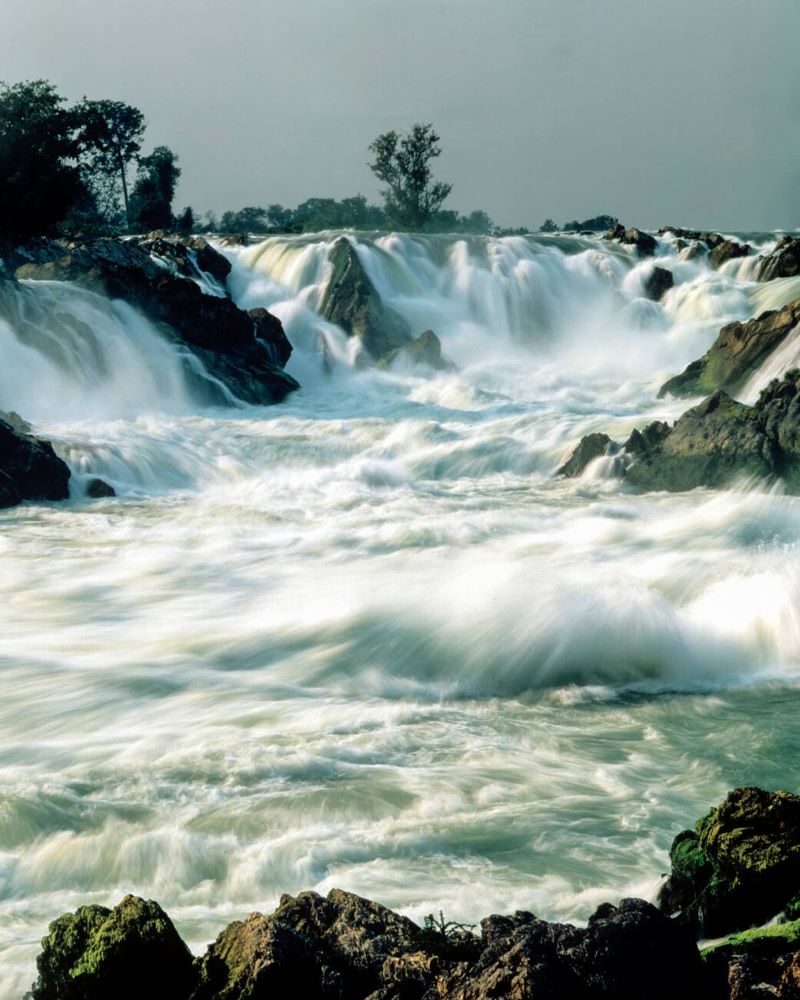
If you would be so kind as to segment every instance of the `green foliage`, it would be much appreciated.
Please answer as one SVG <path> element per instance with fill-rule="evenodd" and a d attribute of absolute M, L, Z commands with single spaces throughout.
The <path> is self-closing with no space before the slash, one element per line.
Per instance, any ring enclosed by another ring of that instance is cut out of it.
<path fill-rule="evenodd" d="M 0 242 L 9 244 L 51 232 L 67 215 L 73 204 L 86 195 L 78 165 L 79 144 L 75 135 L 75 117 L 51 83 L 42 79 L 9 85 L 0 82 Z"/>
<path fill-rule="evenodd" d="M 744 952 L 764 946 L 796 946 L 800 940 L 800 920 L 794 920 L 785 923 L 777 924 L 745 930 L 731 935 L 723 941 L 704 949 L 701 954 L 704 958 L 719 950 L 729 950 L 735 952 Z"/>
<path fill-rule="evenodd" d="M 604 231 L 612 227 L 617 224 L 618 219 L 609 215 L 600 215 L 581 221 L 574 220 L 570 222 L 566 222 L 562 228 L 565 230 L 574 230 L 579 231 L 583 230 L 594 231 Z"/>
<path fill-rule="evenodd" d="M 369 165 L 371 170 L 386 186 L 382 193 L 385 200 L 385 210 L 388 218 L 404 228 L 419 230 L 441 206 L 452 190 L 452 184 L 433 180 L 430 162 L 441 154 L 440 138 L 431 124 L 413 124 L 410 132 L 401 135 L 394 130 L 380 135 L 368 146 L 375 158 Z"/>
<path fill-rule="evenodd" d="M 127 172 L 132 161 L 138 155 L 146 124 L 141 111 L 123 102 L 108 100 L 90 100 L 85 97 L 75 110 L 83 153 L 83 174 L 88 187 L 95 195 L 102 213 L 107 216 L 112 215 L 121 188 L 126 224 L 129 228 L 131 219 L 127 183 Z"/>
<path fill-rule="evenodd" d="M 418 939 L 419 949 L 451 960 L 468 960 L 475 957 L 480 948 L 480 942 L 472 932 L 474 925 L 445 920 L 443 913 L 440 909 L 438 916 L 429 913 L 425 918 Z"/>
<path fill-rule="evenodd" d="M 191 206 L 187 206 L 176 220 L 175 227 L 179 233 L 186 235 L 193 231 L 195 224 L 194 212 Z"/>
<path fill-rule="evenodd" d="M 181 172 L 175 155 L 167 146 L 157 146 L 149 156 L 140 157 L 137 177 L 130 199 L 130 220 L 132 227 L 138 231 L 148 231 L 158 229 L 167 229 L 173 227 L 172 202 L 177 182 Z"/>
<path fill-rule="evenodd" d="M 543 224 L 539 228 L 539 232 L 546 233 L 550 233 L 558 231 L 558 227 L 552 218 L 547 218 Z"/>
<path fill-rule="evenodd" d="M 266 210 L 261 207 L 248 206 L 237 211 L 227 211 L 223 213 L 219 224 L 222 231 L 232 233 L 237 233 L 266 232 L 269 227 Z"/>

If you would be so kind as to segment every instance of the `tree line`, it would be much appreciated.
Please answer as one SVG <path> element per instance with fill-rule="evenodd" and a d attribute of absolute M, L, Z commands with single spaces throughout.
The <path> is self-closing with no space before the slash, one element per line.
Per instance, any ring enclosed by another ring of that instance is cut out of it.
<path fill-rule="evenodd" d="M 84 99 L 70 106 L 49 81 L 37 80 L 12 84 L 0 83 L 0 238 L 7 243 L 53 232 L 91 234 L 173 228 L 172 200 L 180 171 L 175 154 L 166 146 L 157 146 L 146 156 L 141 151 L 146 124 L 142 112 L 122 101 Z"/>

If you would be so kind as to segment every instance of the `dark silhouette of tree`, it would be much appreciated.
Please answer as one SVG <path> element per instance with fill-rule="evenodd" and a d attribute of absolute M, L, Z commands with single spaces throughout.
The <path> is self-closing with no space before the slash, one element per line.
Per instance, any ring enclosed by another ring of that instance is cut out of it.
<path fill-rule="evenodd" d="M 441 154 L 440 138 L 431 124 L 414 124 L 409 132 L 401 135 L 393 130 L 379 135 L 369 147 L 376 159 L 368 166 L 386 186 L 382 192 L 388 217 L 403 227 L 420 230 L 439 208 L 452 190 L 452 184 L 433 180 L 430 162 Z"/>
<path fill-rule="evenodd" d="M 539 232 L 546 233 L 550 233 L 558 231 L 558 227 L 554 220 L 548 217 L 544 222 L 539 228 Z"/>
<path fill-rule="evenodd" d="M 176 220 L 176 229 L 183 234 L 189 234 L 193 231 L 195 224 L 195 219 L 193 210 L 191 206 L 187 206 Z"/>
<path fill-rule="evenodd" d="M 149 156 L 140 157 L 137 176 L 130 198 L 130 218 L 132 226 L 138 231 L 147 231 L 157 229 L 167 229 L 173 227 L 172 202 L 177 182 L 181 172 L 176 163 L 178 157 L 166 146 L 157 146 Z"/>
<path fill-rule="evenodd" d="M 223 213 L 219 224 L 222 231 L 229 233 L 239 233 L 264 232 L 270 227 L 267 218 L 267 211 L 262 207 L 249 206 L 236 211 L 227 211 Z"/>
<path fill-rule="evenodd" d="M 80 137 L 84 150 L 84 159 L 90 188 L 94 176 L 101 185 L 103 177 L 119 178 L 122 192 L 126 225 L 130 229 L 131 217 L 127 181 L 127 172 L 130 164 L 139 152 L 146 123 L 142 114 L 139 110 L 122 102 L 109 100 L 90 100 L 86 98 L 75 108 L 80 126 Z"/>
<path fill-rule="evenodd" d="M 75 135 L 75 120 L 52 84 L 42 79 L 9 85 L 0 82 L 0 242 L 11 243 L 49 232 L 64 219 L 73 205 L 87 196 L 77 163 L 79 148 Z"/>

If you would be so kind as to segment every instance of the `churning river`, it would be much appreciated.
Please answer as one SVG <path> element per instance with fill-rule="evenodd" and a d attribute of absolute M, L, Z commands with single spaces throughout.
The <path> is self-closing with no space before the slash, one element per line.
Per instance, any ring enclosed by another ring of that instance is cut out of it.
<path fill-rule="evenodd" d="M 654 418 L 674 419 L 691 403 L 656 399 L 660 383 L 706 350 L 722 325 L 800 297 L 800 278 L 753 284 L 746 258 L 712 271 L 701 261 L 678 261 L 673 243 L 660 239 L 658 253 L 677 278 L 661 305 L 642 298 L 648 268 L 624 248 L 591 238 L 350 237 L 382 298 L 405 316 L 415 333 L 433 328 L 456 371 L 365 370 L 355 363 L 354 342 L 316 313 L 332 235 L 277 238 L 235 252 L 229 287 L 240 306 L 266 306 L 280 317 L 296 350 L 287 368 L 304 387 L 278 407 L 212 408 L 185 379 L 180 353 L 129 307 L 59 283 L 22 283 L 14 321 L 0 321 L 0 408 L 18 410 L 71 466 L 76 484 L 89 472 L 114 484 L 118 498 L 23 506 L 0 513 L 0 997 L 19 997 L 34 979 L 34 958 L 49 921 L 82 903 L 114 904 L 127 891 L 158 899 L 191 945 L 200 949 L 232 918 L 274 907 L 281 892 L 341 886 L 420 917 L 433 910 L 469 923 L 492 911 L 526 908 L 550 919 L 585 920 L 597 902 L 633 894 L 653 897 L 672 837 L 738 783 L 797 789 L 800 686 L 800 499 L 745 483 L 736 491 L 636 495 L 596 462 L 580 480 L 557 479 L 553 472 L 583 434 L 602 429 L 618 439 Z M 743 394 L 752 399 L 770 374 L 769 361 Z M 783 349 L 783 366 L 800 356 L 800 333 Z"/>

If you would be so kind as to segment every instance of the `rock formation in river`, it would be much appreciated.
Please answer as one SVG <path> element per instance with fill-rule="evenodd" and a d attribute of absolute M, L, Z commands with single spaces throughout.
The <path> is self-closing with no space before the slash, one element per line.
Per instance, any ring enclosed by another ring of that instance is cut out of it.
<path fill-rule="evenodd" d="M 0 413 L 0 509 L 14 506 L 24 500 L 62 500 L 69 496 L 70 469 L 55 453 L 50 442 L 36 438 L 30 431 L 30 427 L 15 413 Z"/>
<path fill-rule="evenodd" d="M 319 314 L 339 326 L 350 336 L 358 337 L 372 360 L 378 361 L 412 341 L 411 331 L 406 321 L 392 308 L 383 304 L 378 293 L 360 261 L 356 250 L 346 237 L 339 237 L 333 245 L 328 256 L 332 269 L 319 306 Z"/>
<path fill-rule="evenodd" d="M 283 369 L 292 349 L 279 320 L 262 308 L 246 312 L 235 305 L 223 287 L 230 263 L 202 239 L 178 240 L 157 233 L 142 239 L 121 240 L 104 238 L 82 243 L 41 240 L 15 252 L 11 260 L 17 279 L 72 281 L 112 298 L 124 299 L 154 322 L 166 337 L 185 346 L 204 363 L 205 369 L 239 399 L 256 404 L 276 403 L 299 386 Z M 211 294 L 193 278 L 210 277 Z"/>
<path fill-rule="evenodd" d="M 800 840 L 800 796 L 739 787 L 690 830 L 677 834 L 670 853 L 672 870 L 660 889 L 658 907 L 638 898 L 600 905 L 584 927 L 548 922 L 524 911 L 484 918 L 479 933 L 431 915 L 423 927 L 379 904 L 336 888 L 323 897 L 314 892 L 285 895 L 272 915 L 254 913 L 226 927 L 200 958 L 193 959 L 166 913 L 154 902 L 127 895 L 114 909 L 89 905 L 55 919 L 43 941 L 31 1000 L 270 1000 L 296 995 L 304 1000 L 673 1000 L 677 997 L 702 997 L 714 1000 L 797 999 L 800 989 Z M 703 934 L 728 935 L 700 953 L 695 939 Z M 747 929 L 781 912 L 790 921 L 755 930 Z"/>
<path fill-rule="evenodd" d="M 733 393 L 741 389 L 749 378 L 800 322 L 800 299 L 796 299 L 780 309 L 767 311 L 748 321 L 736 321 L 723 326 L 715 341 L 703 357 L 689 364 L 683 372 L 671 378 L 662 386 L 659 395 L 687 396 L 698 395 L 720 389 Z"/>
<path fill-rule="evenodd" d="M 800 238 L 796 238 L 787 234 L 781 238 L 774 249 L 769 253 L 758 258 L 756 276 L 759 281 L 763 282 L 778 278 L 792 277 L 800 274 Z"/>
<path fill-rule="evenodd" d="M 793 370 L 768 384 L 752 407 L 738 402 L 719 389 L 698 405 L 686 411 L 672 426 L 660 421 L 634 431 L 623 446 L 604 435 L 594 434 L 584 438 L 557 473 L 568 476 L 580 476 L 590 461 L 601 455 L 620 454 L 619 466 L 624 481 L 642 489 L 682 491 L 702 486 L 715 488 L 727 486 L 746 476 L 771 481 L 781 479 L 790 492 L 800 493 L 800 371 Z"/>

